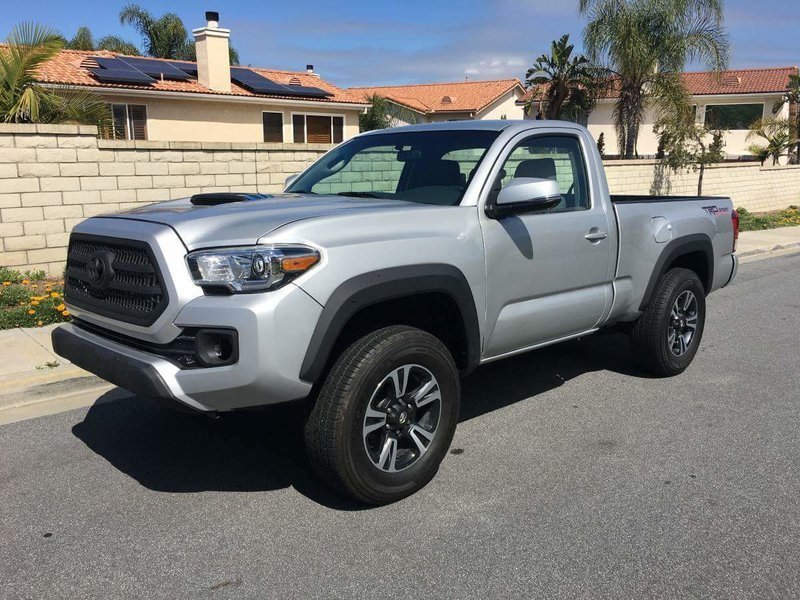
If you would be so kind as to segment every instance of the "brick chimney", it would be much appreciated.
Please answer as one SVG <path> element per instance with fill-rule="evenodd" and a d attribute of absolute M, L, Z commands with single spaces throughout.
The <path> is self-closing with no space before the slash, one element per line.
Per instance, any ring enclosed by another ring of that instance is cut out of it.
<path fill-rule="evenodd" d="M 230 60 L 229 47 L 230 30 L 219 28 L 219 13 L 210 11 L 205 13 L 207 23 L 205 27 L 192 30 L 195 39 L 198 71 L 198 79 L 199 83 L 213 90 L 223 92 L 231 92 Z"/>

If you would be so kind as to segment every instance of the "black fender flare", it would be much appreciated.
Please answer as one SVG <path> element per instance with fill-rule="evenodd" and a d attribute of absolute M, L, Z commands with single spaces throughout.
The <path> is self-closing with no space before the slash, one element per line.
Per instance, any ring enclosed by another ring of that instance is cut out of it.
<path fill-rule="evenodd" d="M 467 364 L 464 371 L 469 371 L 476 367 L 480 360 L 480 329 L 474 298 L 470 287 L 462 271 L 451 265 L 434 263 L 389 268 L 364 273 L 345 281 L 336 288 L 323 308 L 312 336 L 300 370 L 300 378 L 314 384 L 323 372 L 335 344 L 346 324 L 356 313 L 370 305 L 423 293 L 440 292 L 449 295 L 458 306 L 464 326 L 467 345 Z"/>
<path fill-rule="evenodd" d="M 708 280 L 703 282 L 707 294 L 710 290 L 714 277 L 714 257 L 712 241 L 707 234 L 692 234 L 669 241 L 658 258 L 647 285 L 639 310 L 643 311 L 647 308 L 658 283 L 666 272 L 669 265 L 682 256 L 690 253 L 701 252 L 706 260 Z"/>

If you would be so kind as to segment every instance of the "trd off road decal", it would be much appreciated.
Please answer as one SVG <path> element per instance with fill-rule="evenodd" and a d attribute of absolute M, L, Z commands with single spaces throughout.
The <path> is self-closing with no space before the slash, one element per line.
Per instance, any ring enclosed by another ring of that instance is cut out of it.
<path fill-rule="evenodd" d="M 712 215 L 721 214 L 729 212 L 729 209 L 726 207 L 718 207 L 715 205 L 710 206 L 706 206 L 702 207 L 706 212 Z"/>

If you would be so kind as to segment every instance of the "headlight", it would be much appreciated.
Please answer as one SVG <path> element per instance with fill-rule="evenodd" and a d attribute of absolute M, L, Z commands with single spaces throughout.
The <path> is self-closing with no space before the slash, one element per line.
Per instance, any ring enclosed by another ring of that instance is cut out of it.
<path fill-rule="evenodd" d="M 204 288 L 224 288 L 232 292 L 242 292 L 259 291 L 280 287 L 306 271 L 319 262 L 320 256 L 319 252 L 311 248 L 303 246 L 266 246 L 260 246 L 191 252 L 187 257 L 188 265 L 195 283 Z"/>

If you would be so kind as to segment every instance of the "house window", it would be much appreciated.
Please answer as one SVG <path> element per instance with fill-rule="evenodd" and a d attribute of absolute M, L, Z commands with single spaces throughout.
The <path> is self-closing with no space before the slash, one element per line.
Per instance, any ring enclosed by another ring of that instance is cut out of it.
<path fill-rule="evenodd" d="M 763 116 L 764 104 L 759 103 L 757 104 L 739 104 L 717 105 L 706 105 L 705 122 L 711 129 L 732 130 L 744 130 L 749 129 L 752 123 Z"/>
<path fill-rule="evenodd" d="M 130 140 L 147 140 L 147 116 L 146 105 L 111 104 L 110 106 L 111 120 L 111 125 L 110 129 L 105 136 L 111 139 Z"/>
<path fill-rule="evenodd" d="M 340 116 L 326 116 L 314 115 L 294 114 L 292 122 L 293 126 L 293 138 L 295 143 L 317 143 L 322 144 L 339 143 L 343 141 L 344 135 L 344 117 Z"/>
<path fill-rule="evenodd" d="M 283 142 L 283 114 L 279 112 L 262 112 L 263 128 L 263 134 L 264 142 L 281 143 Z"/>

